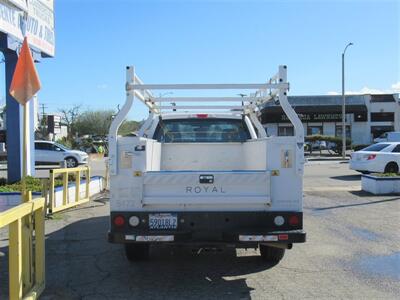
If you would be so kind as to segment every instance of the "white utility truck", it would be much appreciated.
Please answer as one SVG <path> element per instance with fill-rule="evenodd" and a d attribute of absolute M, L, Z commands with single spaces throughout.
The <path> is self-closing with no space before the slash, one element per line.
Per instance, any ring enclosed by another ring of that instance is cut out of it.
<path fill-rule="evenodd" d="M 162 244 L 185 245 L 200 249 L 227 246 L 238 248 L 259 248 L 263 259 L 277 262 L 283 257 L 285 249 L 291 249 L 293 243 L 305 242 L 302 208 L 304 154 L 304 131 L 301 121 L 288 102 L 287 95 L 289 89 L 286 66 L 280 66 L 277 74 L 266 83 L 254 84 L 144 84 L 135 73 L 134 67 L 127 67 L 126 102 L 113 121 L 109 133 L 110 211 L 109 242 L 124 243 L 128 260 L 140 260 L 149 257 L 149 247 Z M 277 101 L 294 127 L 295 136 L 268 136 L 258 118 L 261 106 L 268 101 Z M 143 124 L 137 136 L 118 136 L 117 132 L 132 106 L 135 97 L 149 107 L 149 117 Z M 220 90 L 254 91 L 247 96 L 233 97 L 155 97 L 152 90 Z"/>

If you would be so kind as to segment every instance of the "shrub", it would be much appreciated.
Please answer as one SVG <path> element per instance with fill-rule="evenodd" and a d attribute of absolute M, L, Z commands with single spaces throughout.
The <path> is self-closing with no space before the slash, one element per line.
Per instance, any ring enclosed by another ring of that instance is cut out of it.
<path fill-rule="evenodd" d="M 68 179 L 69 183 L 71 181 L 75 181 L 76 177 L 75 174 L 68 174 Z M 64 175 L 62 174 L 60 174 L 56 176 L 55 179 L 55 180 L 59 180 L 62 181 L 64 177 Z M 82 177 L 82 173 L 81 171 L 81 175 Z"/>
<path fill-rule="evenodd" d="M 400 173 L 395 174 L 397 173 L 372 173 L 371 175 L 378 177 L 396 177 L 400 176 Z"/>
<path fill-rule="evenodd" d="M 340 137 L 333 136 L 315 135 L 305 136 L 305 142 L 310 142 L 323 141 L 330 142 L 342 145 L 342 138 Z M 346 145 L 350 145 L 351 144 L 351 140 L 347 138 L 346 141 Z"/>
<path fill-rule="evenodd" d="M 341 152 L 342 146 L 342 139 L 343 138 L 334 136 L 316 135 L 310 135 L 305 137 L 305 143 L 307 144 L 313 143 L 319 141 L 323 141 L 333 143 L 335 144 L 335 147 L 330 149 L 338 153 Z M 351 139 L 346 138 L 346 146 L 347 150 L 350 147 L 351 143 Z M 306 146 L 306 151 L 310 151 L 312 147 Z"/>
<path fill-rule="evenodd" d="M 42 184 L 40 179 L 29 176 L 26 179 L 27 190 L 34 192 L 41 192 L 42 188 Z M 17 183 L 7 184 L 6 182 L 2 181 L 0 184 L 0 192 L 20 192 L 22 189 L 22 183 L 21 181 L 15 182 Z M 55 186 L 62 186 L 62 180 L 58 179 L 56 180 L 55 181 Z"/>

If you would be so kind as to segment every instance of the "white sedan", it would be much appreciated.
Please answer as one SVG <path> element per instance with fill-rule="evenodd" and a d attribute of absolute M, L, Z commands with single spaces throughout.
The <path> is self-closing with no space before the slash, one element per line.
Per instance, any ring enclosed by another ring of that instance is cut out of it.
<path fill-rule="evenodd" d="M 359 151 L 352 153 L 350 163 L 350 169 L 358 171 L 364 173 L 376 172 L 381 173 L 399 173 L 400 165 L 400 142 L 382 142 L 375 144 L 371 145 Z"/>
<path fill-rule="evenodd" d="M 64 161 L 65 161 L 67 168 L 71 168 L 76 167 L 81 164 L 88 164 L 88 154 L 84 152 L 76 150 L 72 150 L 60 144 L 55 143 L 50 141 L 35 141 L 35 164 L 59 164 Z"/>

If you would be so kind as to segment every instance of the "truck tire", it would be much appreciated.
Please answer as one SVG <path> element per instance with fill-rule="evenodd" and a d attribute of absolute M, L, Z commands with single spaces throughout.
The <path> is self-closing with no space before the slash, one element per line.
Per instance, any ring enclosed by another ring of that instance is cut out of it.
<path fill-rule="evenodd" d="M 147 260 L 149 257 L 149 245 L 147 244 L 125 244 L 125 252 L 126 256 L 129 261 L 138 261 Z"/>
<path fill-rule="evenodd" d="M 268 246 L 260 244 L 259 247 L 260 253 L 263 260 L 270 262 L 278 262 L 283 258 L 285 251 L 285 249 L 273 247 Z"/>
<path fill-rule="evenodd" d="M 387 173 L 398 173 L 399 171 L 399 167 L 396 162 L 389 162 L 385 167 L 385 168 L 384 172 Z"/>

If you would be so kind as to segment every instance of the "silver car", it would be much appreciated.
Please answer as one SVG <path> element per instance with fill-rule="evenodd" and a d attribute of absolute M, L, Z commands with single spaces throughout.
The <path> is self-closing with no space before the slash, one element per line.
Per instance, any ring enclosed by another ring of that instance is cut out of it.
<path fill-rule="evenodd" d="M 71 168 L 76 167 L 81 164 L 88 164 L 88 154 L 84 152 L 76 150 L 72 150 L 63 145 L 54 142 L 48 141 L 35 141 L 35 164 L 59 164 L 65 161 L 67 168 Z"/>

